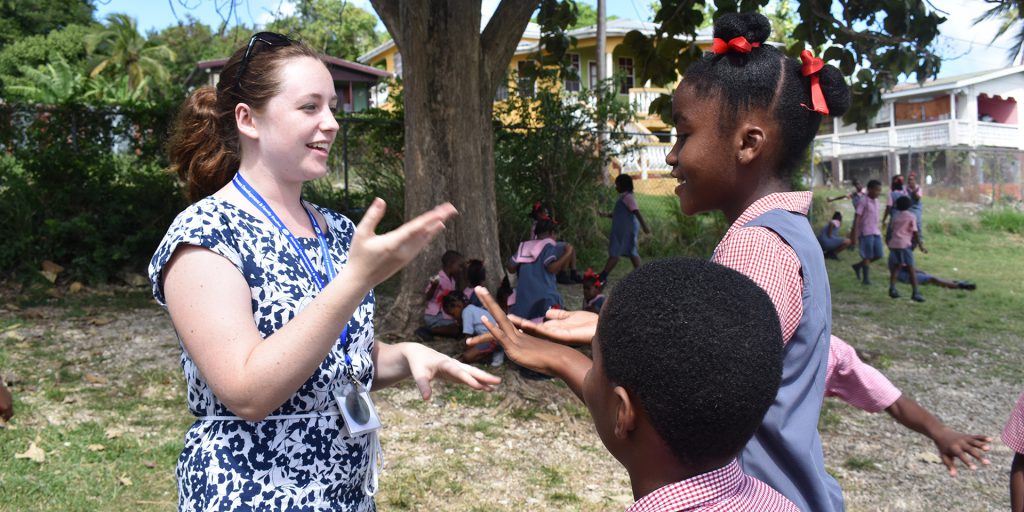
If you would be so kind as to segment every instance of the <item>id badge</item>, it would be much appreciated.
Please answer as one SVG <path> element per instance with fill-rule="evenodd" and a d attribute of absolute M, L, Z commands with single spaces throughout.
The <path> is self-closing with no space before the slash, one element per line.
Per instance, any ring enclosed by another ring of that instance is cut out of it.
<path fill-rule="evenodd" d="M 343 434 L 352 437 L 367 434 L 381 428 L 381 424 L 374 405 L 367 390 L 357 381 L 345 395 L 335 391 L 334 396 L 344 424 Z"/>

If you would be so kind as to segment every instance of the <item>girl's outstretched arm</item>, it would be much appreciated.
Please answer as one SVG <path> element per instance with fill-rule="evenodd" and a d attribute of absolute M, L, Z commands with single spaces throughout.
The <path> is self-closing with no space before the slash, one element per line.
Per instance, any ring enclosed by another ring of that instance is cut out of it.
<path fill-rule="evenodd" d="M 966 434 L 954 430 L 943 423 L 913 400 L 904 394 L 885 410 L 901 424 L 932 439 L 938 449 L 943 462 L 949 470 L 950 476 L 955 477 L 957 473 L 955 461 L 959 459 L 964 465 L 973 470 L 977 468 L 972 458 L 985 465 L 991 463 L 984 455 L 990 448 L 991 438 L 987 436 Z"/>
<path fill-rule="evenodd" d="M 592 365 L 592 361 L 580 352 L 567 346 L 546 341 L 524 333 L 511 322 L 484 287 L 476 287 L 476 295 L 495 319 L 494 324 L 485 317 L 481 317 L 483 322 L 495 339 L 504 349 L 507 357 L 524 367 L 559 378 L 582 400 L 582 390 L 583 382 Z"/>

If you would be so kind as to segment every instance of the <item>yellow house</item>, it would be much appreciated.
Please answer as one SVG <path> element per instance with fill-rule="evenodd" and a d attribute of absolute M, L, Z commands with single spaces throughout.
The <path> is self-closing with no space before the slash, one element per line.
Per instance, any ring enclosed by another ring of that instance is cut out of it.
<path fill-rule="evenodd" d="M 597 83 L 597 59 L 603 57 L 607 75 L 615 79 L 619 99 L 631 105 L 637 121 L 632 127 L 638 134 L 639 149 L 623 156 L 620 161 L 623 171 L 646 178 L 650 172 L 655 175 L 666 175 L 670 170 L 664 160 L 671 145 L 672 127 L 665 125 L 659 117 L 647 114 L 650 103 L 661 94 L 669 94 L 676 84 L 670 84 L 666 87 L 651 87 L 651 83 L 637 84 L 636 61 L 633 54 L 623 43 L 627 34 L 634 29 L 652 37 L 656 32 L 657 24 L 626 19 L 607 20 L 604 56 L 597 56 L 597 25 L 573 29 L 567 33 L 578 41 L 568 52 L 569 58 L 577 70 L 578 80 L 564 79 L 558 86 L 570 92 L 591 88 Z M 511 85 L 524 67 L 533 65 L 533 58 L 540 50 L 540 25 L 529 23 L 508 66 Z M 397 77 L 402 77 L 402 60 L 394 41 L 390 40 L 358 58 L 358 62 L 383 69 Z M 712 41 L 712 28 L 708 27 L 699 31 L 693 42 L 706 50 L 710 48 Z M 373 105 L 383 105 L 387 99 L 387 89 L 380 85 L 373 93 Z M 519 81 L 517 89 L 520 94 L 531 95 L 535 84 Z M 496 94 L 495 101 L 500 101 L 508 97 L 509 86 L 501 86 Z"/>

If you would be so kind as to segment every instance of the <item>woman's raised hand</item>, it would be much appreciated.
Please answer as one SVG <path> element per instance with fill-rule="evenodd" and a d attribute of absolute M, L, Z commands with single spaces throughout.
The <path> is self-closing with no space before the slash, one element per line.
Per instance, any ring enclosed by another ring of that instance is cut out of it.
<path fill-rule="evenodd" d="M 375 231 L 386 210 L 386 203 L 381 199 L 376 197 L 369 207 L 357 227 L 352 240 L 348 265 L 355 270 L 354 275 L 367 280 L 370 287 L 375 286 L 395 273 L 406 265 L 439 233 L 445 228 L 445 222 L 459 213 L 451 203 L 441 204 L 409 221 L 392 231 L 378 236 Z"/>

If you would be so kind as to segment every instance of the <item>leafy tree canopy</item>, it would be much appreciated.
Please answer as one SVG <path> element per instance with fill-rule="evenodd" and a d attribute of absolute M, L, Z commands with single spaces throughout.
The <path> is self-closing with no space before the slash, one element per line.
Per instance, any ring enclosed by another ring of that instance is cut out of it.
<path fill-rule="evenodd" d="M 22 77 L 21 67 L 37 68 L 55 60 L 61 59 L 79 71 L 86 72 L 86 53 L 83 39 L 93 28 L 82 25 L 72 25 L 52 31 L 44 35 L 29 36 L 6 46 L 0 52 L 0 86 L 16 82 L 18 77 Z"/>
<path fill-rule="evenodd" d="M 359 56 L 379 45 L 387 39 L 386 34 L 376 31 L 377 18 L 372 14 L 354 5 L 350 1 L 336 0 L 298 0 L 295 15 L 279 17 L 267 26 L 267 30 L 291 34 L 316 49 L 332 56 L 353 61 Z"/>
<path fill-rule="evenodd" d="M 92 0 L 0 0 L 0 49 L 29 36 L 42 35 L 72 25 L 89 25 L 93 20 L 93 12 L 95 8 Z"/>

